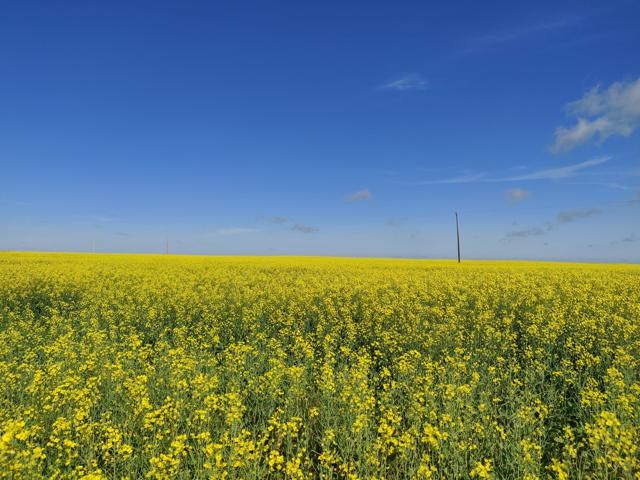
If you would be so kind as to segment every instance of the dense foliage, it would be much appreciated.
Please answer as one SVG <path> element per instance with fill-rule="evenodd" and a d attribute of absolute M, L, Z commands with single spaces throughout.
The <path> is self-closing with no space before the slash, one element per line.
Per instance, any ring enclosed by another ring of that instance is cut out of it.
<path fill-rule="evenodd" d="M 520 263 L 298 258 L 238 258 L 0 253 L 0 475 L 4 478 L 274 478 L 399 478 L 640 478 L 640 267 Z"/>

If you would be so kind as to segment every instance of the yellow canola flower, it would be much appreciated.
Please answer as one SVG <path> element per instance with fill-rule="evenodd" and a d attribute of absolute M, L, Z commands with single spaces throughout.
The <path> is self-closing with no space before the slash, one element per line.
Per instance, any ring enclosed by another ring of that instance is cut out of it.
<path fill-rule="evenodd" d="M 1 252 L 0 263 L 0 476 L 15 479 L 168 478 L 299 479 L 322 478 L 376 479 L 441 478 L 640 478 L 640 265 L 599 265 L 558 263 L 380 259 L 54 254 Z"/>

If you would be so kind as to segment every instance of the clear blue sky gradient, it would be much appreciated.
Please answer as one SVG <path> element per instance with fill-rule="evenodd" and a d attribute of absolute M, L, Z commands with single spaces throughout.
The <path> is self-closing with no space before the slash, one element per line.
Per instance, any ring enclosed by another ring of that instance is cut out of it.
<path fill-rule="evenodd" d="M 640 74 L 640 3 L 635 1 L 461 2 L 140 2 L 25 2 L 3 4 L 0 29 L 0 249 L 31 250 L 164 252 L 167 238 L 173 253 L 354 255 L 361 256 L 455 257 L 454 210 L 460 212 L 463 256 L 479 258 L 525 258 L 640 262 L 640 114 L 631 103 Z M 578 142 L 559 144 L 556 128 L 574 129 L 581 117 L 615 124 L 613 133 L 587 135 Z M 614 91 L 629 94 L 597 111 L 576 113 L 570 106 L 598 86 L 599 100 Z"/>

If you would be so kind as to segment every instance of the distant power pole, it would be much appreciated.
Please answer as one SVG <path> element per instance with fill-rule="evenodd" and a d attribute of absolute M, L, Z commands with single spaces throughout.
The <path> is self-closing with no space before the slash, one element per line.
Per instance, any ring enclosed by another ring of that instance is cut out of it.
<path fill-rule="evenodd" d="M 458 214 L 459 213 L 455 212 L 456 222 L 457 246 L 457 250 L 458 262 L 459 264 L 461 262 L 460 245 L 460 236 L 459 229 Z"/>
<path fill-rule="evenodd" d="M 169 252 L 169 241 L 167 236 L 166 243 L 166 253 L 168 256 Z"/>

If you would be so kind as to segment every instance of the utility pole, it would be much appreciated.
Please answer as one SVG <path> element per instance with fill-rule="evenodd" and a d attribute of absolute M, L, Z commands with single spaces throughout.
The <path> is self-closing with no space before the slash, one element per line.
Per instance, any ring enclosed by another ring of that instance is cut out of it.
<path fill-rule="evenodd" d="M 168 256 L 169 252 L 169 241 L 167 236 L 166 241 L 166 253 Z"/>
<path fill-rule="evenodd" d="M 460 245 L 459 223 L 458 220 L 458 214 L 459 213 L 455 212 L 456 222 L 457 246 L 457 250 L 458 262 L 459 264 L 461 262 Z"/>

